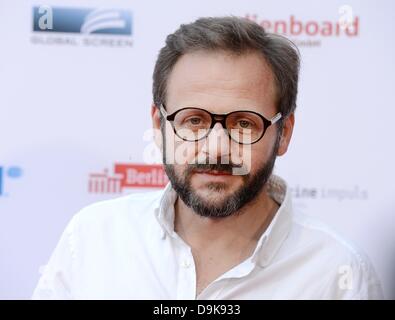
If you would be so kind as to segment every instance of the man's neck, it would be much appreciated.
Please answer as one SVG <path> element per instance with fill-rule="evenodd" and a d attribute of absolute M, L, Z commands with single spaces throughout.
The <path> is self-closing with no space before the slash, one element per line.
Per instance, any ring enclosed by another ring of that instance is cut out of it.
<path fill-rule="evenodd" d="M 278 204 L 263 190 L 254 201 L 243 208 L 243 212 L 237 212 L 228 217 L 220 218 L 212 218 L 202 217 L 197 214 L 190 208 L 186 206 L 182 200 L 178 198 L 175 204 L 175 216 L 174 227 L 179 236 L 196 252 L 211 250 L 225 254 L 230 254 L 241 251 L 245 248 L 254 248 L 260 237 L 269 225 L 275 214 L 278 209 Z"/>
<path fill-rule="evenodd" d="M 277 203 L 263 190 L 255 201 L 244 207 L 242 212 L 238 212 L 228 217 L 222 218 L 208 218 L 197 215 L 178 198 L 175 204 L 175 217 L 174 226 L 175 230 L 178 234 L 191 248 L 195 264 L 196 276 L 196 297 L 211 283 L 216 279 L 251 256 L 255 249 L 259 239 L 269 225 L 278 209 Z"/>

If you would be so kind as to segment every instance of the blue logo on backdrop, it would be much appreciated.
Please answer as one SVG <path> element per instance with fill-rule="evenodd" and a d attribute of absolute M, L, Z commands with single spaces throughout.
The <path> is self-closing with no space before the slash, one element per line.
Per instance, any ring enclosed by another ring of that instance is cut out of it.
<path fill-rule="evenodd" d="M 127 35 L 132 35 L 132 19 L 131 14 L 128 10 L 114 9 L 101 9 L 50 7 L 52 6 L 42 5 L 44 6 L 33 7 L 33 31 L 42 32 L 56 32 L 69 33 L 92 34 Z"/>
<path fill-rule="evenodd" d="M 7 167 L 9 168 L 1 167 L 0 165 L 0 197 L 6 194 L 4 192 L 4 188 L 5 182 L 9 179 L 14 179 L 18 178 L 22 176 L 22 169 L 19 167 L 13 166 L 15 167 Z"/>

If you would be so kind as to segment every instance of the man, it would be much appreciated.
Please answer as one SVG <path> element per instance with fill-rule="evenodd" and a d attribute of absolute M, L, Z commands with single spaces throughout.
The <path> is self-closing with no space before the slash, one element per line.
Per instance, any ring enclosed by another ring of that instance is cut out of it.
<path fill-rule="evenodd" d="M 293 131 L 299 68 L 298 52 L 291 42 L 282 37 L 267 33 L 259 25 L 241 18 L 225 17 L 221 18 L 203 18 L 181 27 L 167 38 L 165 47 L 159 53 L 153 76 L 153 103 L 151 111 L 153 126 L 157 131 L 156 140 L 163 153 L 164 166 L 170 182 L 163 191 L 131 195 L 91 205 L 75 215 L 66 229 L 45 270 L 34 293 L 34 298 L 165 299 L 373 299 L 382 297 L 380 285 L 368 260 L 358 251 L 328 228 L 306 217 L 293 213 L 290 192 L 284 181 L 272 173 L 276 157 L 286 153 Z"/>

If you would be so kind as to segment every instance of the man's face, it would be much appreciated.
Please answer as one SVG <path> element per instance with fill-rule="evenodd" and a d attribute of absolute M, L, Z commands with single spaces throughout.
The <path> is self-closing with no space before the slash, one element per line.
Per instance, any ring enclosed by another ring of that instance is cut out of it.
<path fill-rule="evenodd" d="M 285 152 L 289 139 L 286 142 L 286 147 L 281 143 L 276 126 L 270 126 L 261 140 L 251 145 L 243 145 L 231 140 L 221 124 L 217 123 L 207 137 L 196 142 L 183 141 L 176 136 L 169 122 L 165 121 L 163 145 L 165 170 L 174 188 L 182 200 L 198 214 L 208 217 L 226 217 L 238 211 L 257 197 L 271 174 L 276 156 Z M 235 111 L 254 111 L 269 119 L 277 113 L 275 95 L 275 82 L 271 69 L 257 52 L 236 56 L 223 52 L 209 52 L 203 51 L 183 55 L 175 65 L 168 80 L 166 106 L 168 115 L 184 107 L 197 107 L 216 114 L 225 114 Z M 152 112 L 155 128 L 159 127 L 159 115 L 157 108 Z M 236 168 L 242 168 L 242 175 L 232 173 L 237 172 Z"/>

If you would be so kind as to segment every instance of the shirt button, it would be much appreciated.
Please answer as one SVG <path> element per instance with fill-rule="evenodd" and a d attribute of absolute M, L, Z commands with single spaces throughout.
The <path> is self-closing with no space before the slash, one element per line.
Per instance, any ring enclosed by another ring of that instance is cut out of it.
<path fill-rule="evenodd" d="M 183 268 L 189 268 L 191 266 L 191 262 L 188 260 L 183 260 L 181 265 L 182 265 Z"/>

